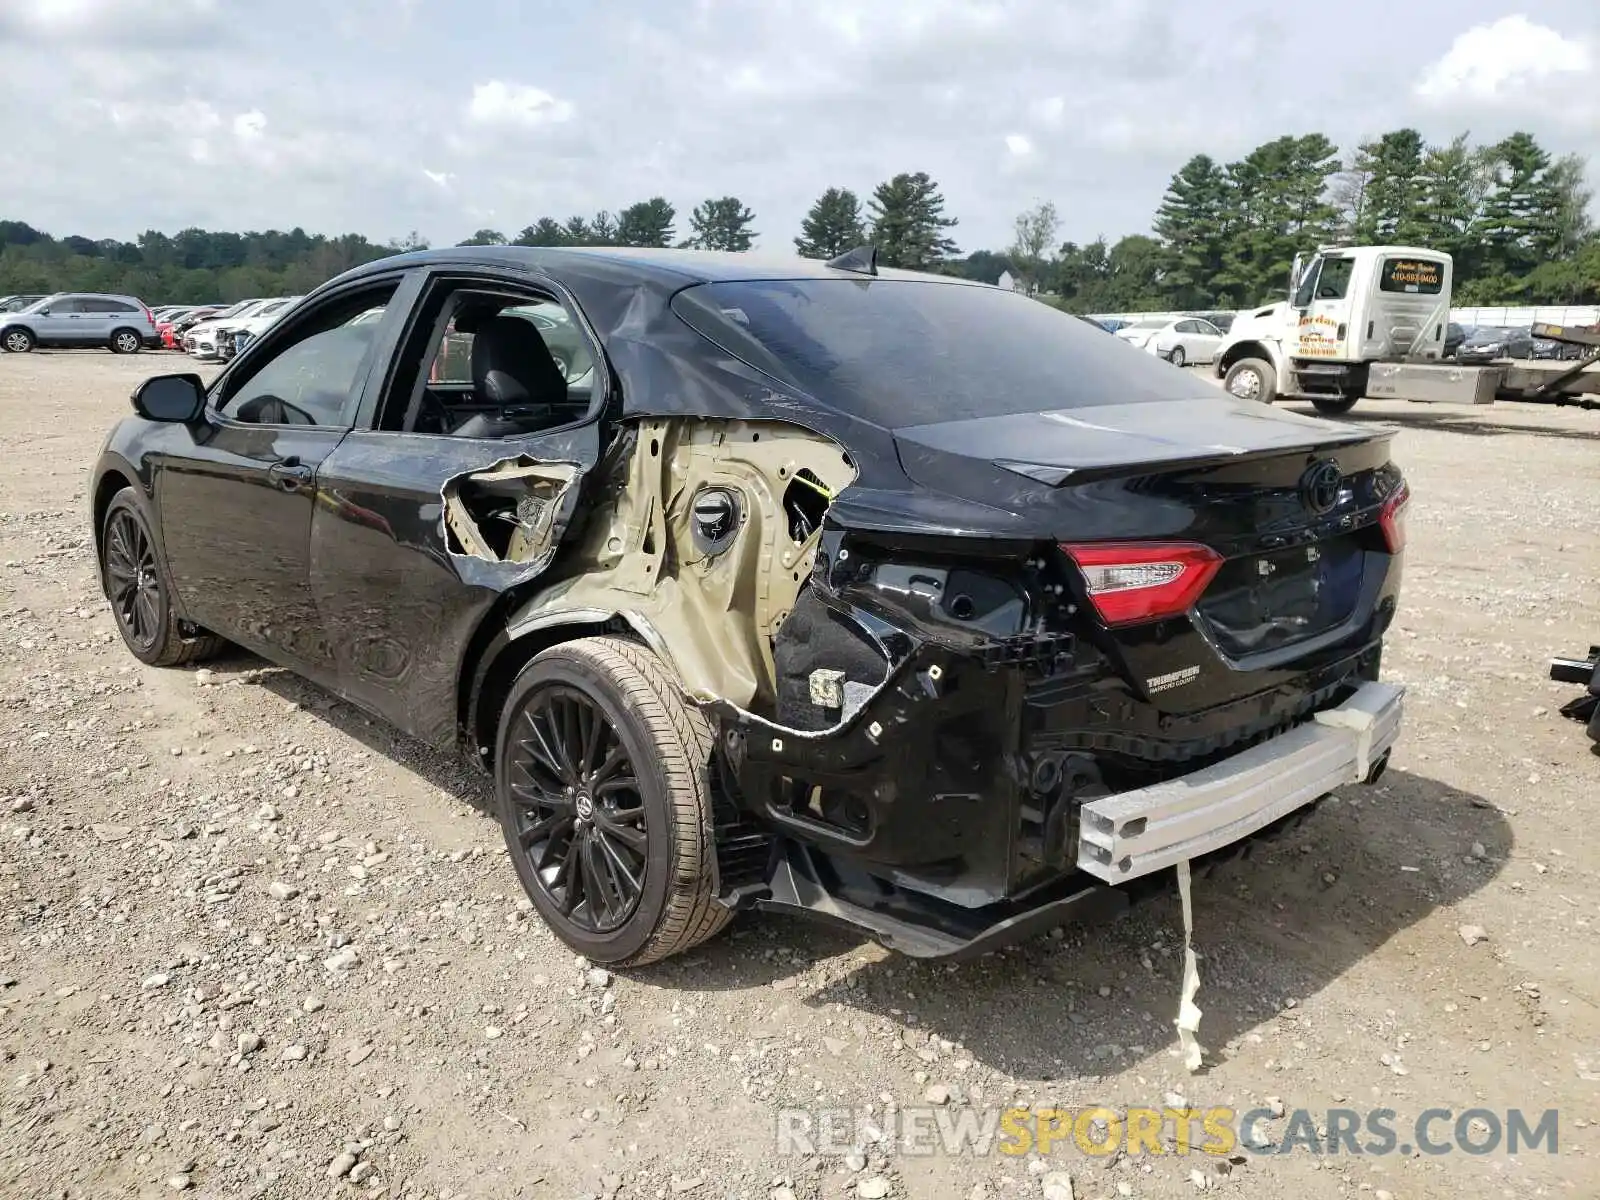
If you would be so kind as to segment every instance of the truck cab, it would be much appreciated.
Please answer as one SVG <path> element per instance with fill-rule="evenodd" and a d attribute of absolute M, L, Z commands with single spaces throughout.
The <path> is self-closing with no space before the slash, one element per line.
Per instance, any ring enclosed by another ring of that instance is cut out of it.
<path fill-rule="evenodd" d="M 1448 254 L 1414 247 L 1397 246 L 1323 247 L 1310 257 L 1296 256 L 1287 300 L 1240 315 L 1217 354 L 1214 370 L 1232 396 L 1269 402 L 1278 395 L 1309 399 L 1321 413 L 1345 413 L 1365 394 L 1370 363 L 1442 360 L 1451 299 L 1452 261 Z"/>

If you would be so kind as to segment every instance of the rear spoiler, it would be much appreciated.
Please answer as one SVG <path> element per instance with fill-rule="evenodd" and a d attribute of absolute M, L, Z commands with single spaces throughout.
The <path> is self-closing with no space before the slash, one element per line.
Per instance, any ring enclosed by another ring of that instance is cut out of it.
<path fill-rule="evenodd" d="M 1198 470 L 1220 466 L 1231 466 L 1298 453 L 1312 455 L 1358 445 L 1372 445 L 1389 442 L 1397 430 L 1396 426 L 1380 425 L 1355 431 L 1348 435 L 1299 445 L 1248 449 L 1217 446 L 1195 448 L 1193 452 L 1183 452 L 1135 461 L 1124 460 L 1075 464 L 1044 464 L 1013 460 L 994 460 L 995 466 L 1052 487 L 1184 470 Z"/>

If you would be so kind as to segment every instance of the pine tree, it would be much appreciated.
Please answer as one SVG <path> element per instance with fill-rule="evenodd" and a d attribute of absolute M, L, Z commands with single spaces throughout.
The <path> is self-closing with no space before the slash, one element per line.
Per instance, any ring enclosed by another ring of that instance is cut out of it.
<path fill-rule="evenodd" d="M 1173 303 L 1182 308 L 1199 308 L 1215 303 L 1216 281 L 1223 271 L 1230 202 L 1230 186 L 1225 172 L 1210 157 L 1202 154 L 1190 159 L 1173 178 L 1156 214 L 1154 229 L 1164 242 L 1164 284 Z"/>
<path fill-rule="evenodd" d="M 664 197 L 655 198 L 628 206 L 617 216 L 615 237 L 618 245 L 633 247 L 667 247 L 673 244 L 675 209 Z"/>
<path fill-rule="evenodd" d="M 798 253 L 804 257 L 828 260 L 865 243 L 867 238 L 858 197 L 851 190 L 829 187 L 812 206 L 802 224 L 802 235 L 794 240 Z"/>
<path fill-rule="evenodd" d="M 691 215 L 691 237 L 688 245 L 698 249 L 724 251 L 746 251 L 751 248 L 755 235 L 749 228 L 755 214 L 736 197 L 729 196 L 718 199 L 707 199 L 695 208 Z"/>
<path fill-rule="evenodd" d="M 514 244 L 524 246 L 557 246 L 569 244 L 565 231 L 559 223 L 549 217 L 541 217 L 535 223 L 524 228 L 514 240 Z"/>
<path fill-rule="evenodd" d="M 926 269 L 957 253 L 956 243 L 943 232 L 957 225 L 956 219 L 943 216 L 944 200 L 937 186 L 925 172 L 899 174 L 876 188 L 869 206 L 873 219 L 872 239 L 885 265 L 913 269 Z"/>

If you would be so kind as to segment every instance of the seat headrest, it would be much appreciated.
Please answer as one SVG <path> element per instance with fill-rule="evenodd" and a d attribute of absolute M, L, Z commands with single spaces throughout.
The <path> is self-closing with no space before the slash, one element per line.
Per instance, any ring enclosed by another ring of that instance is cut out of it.
<path fill-rule="evenodd" d="M 551 355 L 537 327 L 529 321 L 514 316 L 500 315 L 482 323 L 475 332 L 471 352 L 471 362 L 474 385 L 480 399 L 497 405 L 560 404 L 567 399 L 567 380 Z"/>

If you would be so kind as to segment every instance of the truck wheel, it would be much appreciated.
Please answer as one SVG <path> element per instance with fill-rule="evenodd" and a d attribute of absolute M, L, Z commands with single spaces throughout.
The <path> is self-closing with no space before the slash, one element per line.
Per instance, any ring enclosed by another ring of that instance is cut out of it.
<path fill-rule="evenodd" d="M 614 965 L 644 965 L 687 950 L 718 932 L 733 915 L 714 897 L 715 857 L 710 776 L 713 737 L 707 721 L 682 695 L 660 660 L 644 646 L 608 636 L 562 643 L 536 656 L 517 676 L 501 714 L 496 765 L 496 802 L 510 857 L 530 900 L 557 937 L 593 962 Z"/>
<path fill-rule="evenodd" d="M 1314 407 L 1320 414 L 1332 416 L 1341 415 L 1350 411 L 1361 397 L 1342 397 L 1318 396 L 1311 399 Z"/>
<path fill-rule="evenodd" d="M 1256 358 L 1244 358 L 1235 363 L 1228 370 L 1224 380 L 1224 389 L 1237 399 L 1258 401 L 1265 404 L 1271 404 L 1277 395 L 1277 383 L 1275 370 L 1269 362 Z"/>

